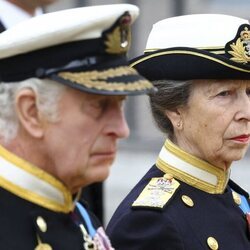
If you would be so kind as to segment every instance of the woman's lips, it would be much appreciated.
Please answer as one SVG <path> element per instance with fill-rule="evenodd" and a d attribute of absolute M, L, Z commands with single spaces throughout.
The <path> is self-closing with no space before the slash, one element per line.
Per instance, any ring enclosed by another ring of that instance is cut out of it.
<path fill-rule="evenodd" d="M 232 140 L 244 143 L 248 143 L 250 139 L 250 135 L 241 135 L 237 136 L 230 139 Z"/>

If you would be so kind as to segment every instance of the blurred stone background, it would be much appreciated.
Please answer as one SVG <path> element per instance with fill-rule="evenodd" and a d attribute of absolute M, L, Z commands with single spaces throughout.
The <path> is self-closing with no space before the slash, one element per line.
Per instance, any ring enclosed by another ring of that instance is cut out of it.
<path fill-rule="evenodd" d="M 139 97 L 133 97 L 129 98 L 126 104 L 125 109 L 127 117 L 131 130 L 131 134 L 128 139 L 120 142 L 118 155 L 113 167 L 109 178 L 104 184 L 104 194 L 105 222 L 107 222 L 119 203 L 134 185 L 155 162 L 159 151 L 165 139 L 163 135 L 157 130 L 152 120 L 146 95 Z M 162 19 L 169 17 L 186 14 L 216 13 L 223 14 L 227 14 L 249 19 L 250 0 L 152 0 L 136 0 L 132 1 L 112 0 L 59 0 L 45 11 L 49 12 L 62 9 L 84 6 L 119 3 L 130 3 L 139 6 L 140 10 L 140 15 L 135 24 L 132 33 L 132 47 L 129 53 L 129 57 L 132 58 L 143 53 L 148 35 L 154 23 Z M 232 167 L 232 178 L 250 192 L 250 179 L 249 154 L 239 162 L 235 162 Z"/>

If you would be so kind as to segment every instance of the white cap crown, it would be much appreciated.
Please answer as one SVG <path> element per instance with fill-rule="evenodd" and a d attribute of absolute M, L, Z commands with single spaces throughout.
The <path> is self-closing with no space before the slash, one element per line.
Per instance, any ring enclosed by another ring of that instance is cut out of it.
<path fill-rule="evenodd" d="M 148 39 L 146 47 L 146 51 L 151 50 L 165 49 L 175 47 L 205 48 L 224 47 L 226 43 L 232 39 L 235 35 L 240 25 L 243 24 L 249 23 L 248 20 L 232 16 L 225 15 L 219 14 L 196 14 L 194 15 L 187 15 L 169 18 L 158 22 L 154 24 Z"/>

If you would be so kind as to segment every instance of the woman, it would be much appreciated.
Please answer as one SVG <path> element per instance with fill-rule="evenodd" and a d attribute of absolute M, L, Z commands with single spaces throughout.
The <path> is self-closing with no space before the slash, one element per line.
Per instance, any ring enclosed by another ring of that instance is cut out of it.
<path fill-rule="evenodd" d="M 146 250 L 161 250 L 165 249 L 180 250 L 223 249 L 228 250 L 243 250 L 250 249 L 250 222 L 249 195 L 230 179 L 230 167 L 233 161 L 240 160 L 245 155 L 250 143 L 250 67 L 247 62 L 243 62 L 239 60 L 248 57 L 247 38 L 250 28 L 248 21 L 234 17 L 221 15 L 193 15 L 167 19 L 156 24 L 151 32 L 147 46 L 150 52 L 134 60 L 132 64 L 137 69 L 145 76 L 152 80 L 158 91 L 150 96 L 150 102 L 153 115 L 157 124 L 168 136 L 155 164 L 128 195 L 117 209 L 108 226 L 107 230 L 115 249 Z M 226 39 L 226 46 L 222 49 L 221 42 Z M 158 48 L 152 52 L 152 48 Z"/>

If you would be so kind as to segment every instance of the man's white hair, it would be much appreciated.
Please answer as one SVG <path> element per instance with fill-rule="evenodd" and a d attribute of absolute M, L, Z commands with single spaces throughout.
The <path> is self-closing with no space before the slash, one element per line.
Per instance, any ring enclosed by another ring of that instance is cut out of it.
<path fill-rule="evenodd" d="M 19 124 L 17 114 L 15 108 L 15 99 L 20 90 L 27 89 L 27 88 L 32 90 L 36 93 L 37 97 L 37 106 L 39 111 L 43 115 L 51 122 L 55 122 L 58 118 L 58 114 L 57 105 L 60 98 L 66 87 L 51 80 L 45 79 L 31 78 L 20 82 L 16 82 L 10 83 L 0 82 L 0 135 L 7 143 L 17 135 Z"/>

